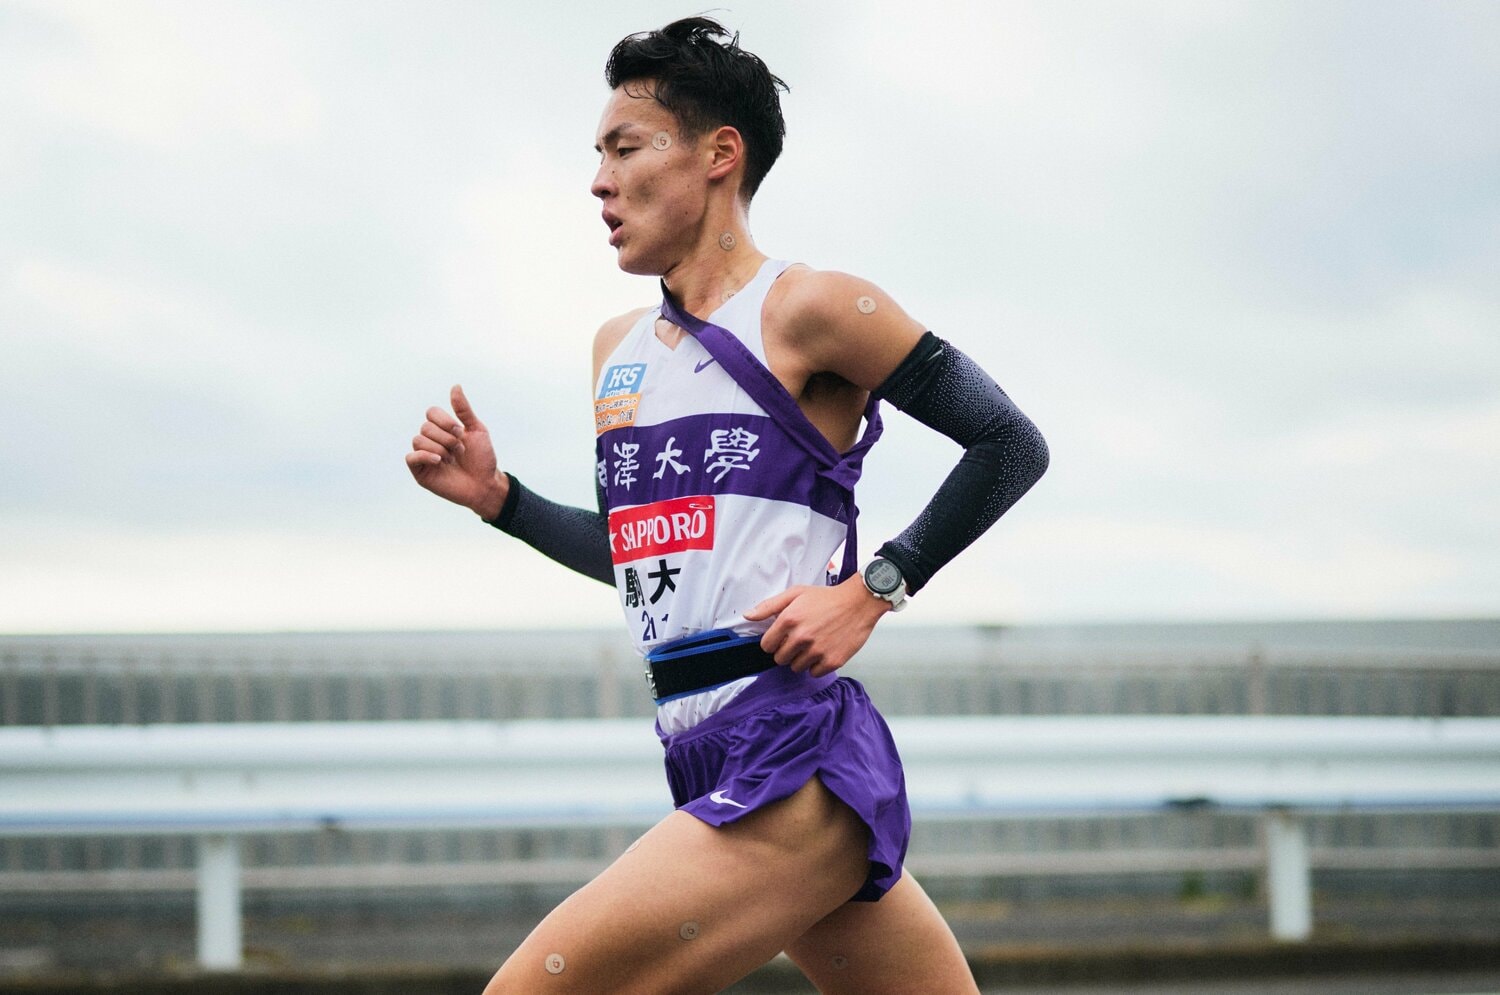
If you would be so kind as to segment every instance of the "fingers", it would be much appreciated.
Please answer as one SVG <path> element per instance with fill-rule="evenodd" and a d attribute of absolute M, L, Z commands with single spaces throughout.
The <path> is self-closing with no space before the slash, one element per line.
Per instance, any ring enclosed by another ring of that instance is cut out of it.
<path fill-rule="evenodd" d="M 454 413 L 461 424 L 458 434 L 461 434 L 464 428 L 474 428 L 481 427 L 481 423 L 475 414 L 460 385 L 455 384 L 450 390 L 450 402 Z"/>
<path fill-rule="evenodd" d="M 796 599 L 800 591 L 799 587 L 794 587 L 764 600 L 743 614 L 748 621 L 759 621 L 779 614 Z M 782 619 L 778 619 L 763 633 L 760 643 L 762 649 L 775 657 L 778 664 L 790 663 L 790 658 L 784 659 L 778 653 L 791 627 Z"/>
<path fill-rule="evenodd" d="M 821 655 L 814 655 L 812 640 L 806 638 L 785 640 L 776 654 L 778 665 L 785 666 L 793 672 L 801 673 L 810 671 L 823 660 Z"/>
<path fill-rule="evenodd" d="M 842 666 L 845 661 L 836 661 L 828 659 L 822 659 L 811 666 L 809 671 L 810 676 L 815 678 L 824 676 L 834 672 Z"/>
<path fill-rule="evenodd" d="M 752 621 L 758 621 L 780 613 L 797 597 L 800 588 L 794 587 L 764 600 L 743 614 L 746 619 Z"/>
<path fill-rule="evenodd" d="M 805 672 L 817 677 L 829 674 L 845 665 L 865 643 L 878 616 L 865 610 L 873 603 L 858 578 L 834 587 L 796 586 L 767 599 L 746 613 L 746 619 L 753 620 L 776 616 L 761 638 L 760 645 L 778 664 L 800 673 Z"/>
<path fill-rule="evenodd" d="M 815 662 L 808 653 L 811 643 L 807 628 L 783 612 L 808 589 L 804 586 L 796 586 L 767 599 L 745 613 L 746 620 L 757 620 L 773 616 L 779 616 L 763 634 L 760 645 L 763 650 L 772 655 L 778 665 L 787 666 L 798 672 L 805 670 Z"/>
<path fill-rule="evenodd" d="M 422 460 L 426 462 L 439 462 L 454 454 L 452 450 L 438 442 L 424 435 L 420 434 L 412 438 L 412 453 L 420 453 L 434 458 Z"/>
<path fill-rule="evenodd" d="M 420 476 L 427 467 L 441 464 L 443 459 L 441 455 L 427 451 L 415 449 L 404 456 L 406 464 L 413 474 Z"/>
<path fill-rule="evenodd" d="M 463 427 L 441 408 L 428 408 L 426 420 L 420 428 L 419 438 L 425 438 L 440 447 L 447 455 L 458 456 L 464 452 Z"/>
<path fill-rule="evenodd" d="M 782 642 L 776 656 L 778 664 L 798 673 L 809 672 L 813 677 L 834 668 L 826 666 L 827 662 L 823 651 L 816 646 L 811 636 L 791 637 Z"/>
<path fill-rule="evenodd" d="M 426 471 L 445 462 L 456 461 L 465 451 L 462 435 L 463 427 L 452 415 L 440 408 L 432 407 L 426 411 L 426 419 L 412 440 L 412 449 L 405 456 L 405 461 L 411 473 L 420 481 L 425 479 Z"/>

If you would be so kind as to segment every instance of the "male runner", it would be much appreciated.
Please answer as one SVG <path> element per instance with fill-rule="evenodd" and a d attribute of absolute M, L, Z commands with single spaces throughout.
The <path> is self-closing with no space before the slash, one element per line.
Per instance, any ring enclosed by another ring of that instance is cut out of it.
<path fill-rule="evenodd" d="M 886 726 L 857 683 L 836 673 L 864 643 L 875 625 L 994 522 L 1045 470 L 1048 452 L 1039 433 L 988 376 L 866 280 L 769 259 L 755 247 L 747 227 L 749 201 L 782 148 L 781 81 L 714 21 L 696 16 L 619 42 L 605 67 L 611 93 L 596 134 L 601 164 L 592 186 L 622 270 L 661 278 L 662 303 L 605 322 L 593 346 L 599 512 L 554 505 L 499 470 L 490 436 L 458 386 L 451 393 L 452 412 L 432 407 L 405 460 L 418 483 L 580 572 L 616 586 L 632 637 L 645 657 L 676 810 L 544 920 L 502 966 L 485 991 L 498 993 L 694 993 L 719 991 L 784 949 L 823 993 L 976 993 L 975 984 L 951 931 L 903 865 L 910 824 L 900 763 Z M 918 519 L 859 571 L 855 558 L 853 489 L 864 453 L 880 434 L 879 397 L 961 443 L 966 452 Z"/>

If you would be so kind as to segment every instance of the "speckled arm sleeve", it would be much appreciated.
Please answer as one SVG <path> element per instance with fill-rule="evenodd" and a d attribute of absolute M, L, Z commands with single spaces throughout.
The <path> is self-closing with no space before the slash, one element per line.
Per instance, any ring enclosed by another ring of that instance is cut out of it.
<path fill-rule="evenodd" d="M 509 475 L 510 483 L 507 499 L 496 518 L 487 523 L 521 540 L 561 564 L 587 576 L 613 586 L 615 579 L 609 544 L 607 517 L 604 513 L 556 503 L 531 492 L 513 475 Z M 600 507 L 604 507 L 603 493 L 595 485 Z"/>
<path fill-rule="evenodd" d="M 910 594 L 920 590 L 940 568 L 978 538 L 1041 477 L 1049 462 L 1048 448 L 1040 432 L 988 375 L 967 356 L 929 331 L 875 394 L 926 425 L 950 437 L 966 449 L 963 456 L 917 519 L 896 538 L 884 544 L 876 553 L 900 566 Z"/>

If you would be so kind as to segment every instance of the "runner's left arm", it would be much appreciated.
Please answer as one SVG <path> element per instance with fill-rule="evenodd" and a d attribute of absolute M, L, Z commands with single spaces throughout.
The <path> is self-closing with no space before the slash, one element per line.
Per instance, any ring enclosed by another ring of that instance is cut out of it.
<path fill-rule="evenodd" d="M 812 315 L 808 325 L 820 332 L 805 339 L 813 363 L 861 387 L 961 445 L 964 453 L 918 517 L 896 537 L 882 545 L 876 553 L 900 566 L 909 594 L 915 594 L 943 567 L 993 525 L 1045 472 L 1051 456 L 1040 432 L 986 371 L 956 347 L 923 328 L 875 285 L 845 274 L 819 273 L 807 310 Z"/>
<path fill-rule="evenodd" d="M 915 594 L 942 567 L 978 538 L 1042 476 L 1050 461 L 1049 449 L 1039 430 L 988 374 L 960 350 L 928 331 L 898 368 L 873 393 L 964 447 L 964 454 L 918 517 L 898 536 L 882 545 L 875 555 L 891 560 L 901 569 L 909 594 Z"/>
<path fill-rule="evenodd" d="M 832 372 L 882 398 L 963 445 L 965 453 L 913 524 L 878 550 L 901 568 L 910 594 L 922 588 L 933 574 L 982 534 L 1044 473 L 1050 457 L 1041 433 L 982 369 L 964 354 L 927 331 L 873 284 L 842 273 L 809 274 L 800 284 L 799 304 L 791 309 L 802 332 L 795 351 L 808 369 Z M 818 676 L 840 668 L 862 646 L 888 604 L 871 596 L 858 575 L 834 587 L 795 587 L 765 600 L 745 614 L 751 621 L 777 616 L 760 643 L 782 665 Z"/>

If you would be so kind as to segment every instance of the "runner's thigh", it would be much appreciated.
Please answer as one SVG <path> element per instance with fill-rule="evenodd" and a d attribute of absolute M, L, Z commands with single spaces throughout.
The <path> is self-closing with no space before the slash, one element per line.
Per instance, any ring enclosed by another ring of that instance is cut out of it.
<path fill-rule="evenodd" d="M 894 887 L 876 903 L 848 902 L 822 920 L 786 948 L 786 952 L 824 995 L 905 995 L 918 991 L 927 995 L 979 995 L 973 976 L 952 932 L 919 884 L 906 872 Z"/>
<path fill-rule="evenodd" d="M 776 955 L 784 946 L 845 902 L 863 884 L 867 871 L 867 831 L 859 819 L 815 778 L 792 796 L 716 829 L 682 812 L 669 815 L 594 880 L 553 910 L 505 963 L 486 989 L 486 995 L 571 995 L 663 995 L 716 992 Z"/>

